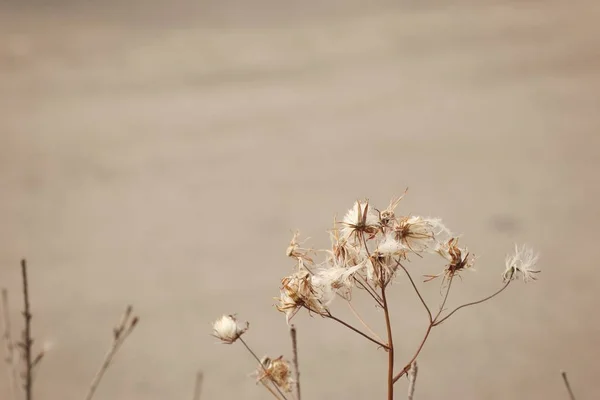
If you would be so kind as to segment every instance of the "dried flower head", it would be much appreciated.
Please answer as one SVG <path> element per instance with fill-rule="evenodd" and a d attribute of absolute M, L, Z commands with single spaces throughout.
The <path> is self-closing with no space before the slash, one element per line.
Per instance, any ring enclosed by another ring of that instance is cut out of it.
<path fill-rule="evenodd" d="M 503 274 L 503 280 L 506 282 L 518 278 L 520 275 L 525 283 L 537 279 L 535 275 L 541 271 L 539 270 L 534 270 L 535 267 L 539 258 L 539 254 L 535 254 L 533 250 L 525 245 L 520 248 L 515 244 L 515 253 L 506 257 L 506 268 Z"/>
<path fill-rule="evenodd" d="M 394 233 L 387 233 L 382 239 L 379 243 L 375 251 L 376 254 L 380 257 L 392 257 L 403 256 L 406 252 L 407 248 L 399 241 L 395 237 Z"/>
<path fill-rule="evenodd" d="M 408 216 L 400 219 L 394 230 L 396 238 L 412 251 L 418 253 L 428 250 L 435 242 L 436 236 L 444 232 L 449 233 L 448 229 L 443 225 L 440 219 L 428 218 L 417 216 Z"/>
<path fill-rule="evenodd" d="M 304 243 L 298 241 L 299 235 L 299 231 L 296 231 L 293 236 L 286 251 L 286 256 L 297 259 L 300 265 L 303 266 L 305 262 L 313 263 L 312 257 L 308 256 L 310 249 L 303 248 L 300 246 Z"/>
<path fill-rule="evenodd" d="M 227 344 L 231 344 L 235 342 L 239 337 L 247 331 L 249 327 L 249 323 L 247 321 L 244 326 L 239 323 L 234 315 L 224 315 L 213 323 L 213 336 L 221 340 L 221 342 Z"/>
<path fill-rule="evenodd" d="M 321 314 L 327 310 L 321 301 L 319 294 L 312 282 L 312 276 L 307 270 L 300 270 L 292 275 L 282 279 L 282 283 L 281 294 L 279 300 L 279 305 L 276 306 L 278 310 L 286 314 L 286 319 L 288 323 L 300 308 L 304 307 L 311 311 Z"/>
<path fill-rule="evenodd" d="M 272 359 L 268 357 L 263 357 L 261 361 L 261 365 L 256 372 L 257 379 L 257 383 L 268 384 L 269 381 L 273 383 L 283 391 L 286 392 L 291 392 L 293 383 L 290 363 L 281 356 L 275 359 Z"/>
<path fill-rule="evenodd" d="M 341 222 L 342 226 L 341 231 L 343 238 L 348 239 L 355 238 L 357 241 L 361 234 L 374 235 L 379 229 L 379 217 L 369 205 L 368 199 L 364 201 L 356 201 L 353 207 L 346 214 Z"/>
<path fill-rule="evenodd" d="M 406 189 L 403 195 L 395 199 L 391 200 L 387 208 L 380 213 L 380 222 L 382 226 L 388 226 L 395 221 L 395 210 L 405 195 L 408 189 Z"/>
<path fill-rule="evenodd" d="M 458 248 L 458 238 L 452 238 L 446 242 L 438 244 L 436 251 L 439 254 L 449 262 L 446 266 L 444 271 L 442 274 L 426 276 L 428 281 L 437 277 L 443 274 L 445 277 L 449 278 L 466 269 L 472 268 L 474 261 L 474 257 L 470 254 L 466 248 Z"/>
<path fill-rule="evenodd" d="M 355 285 L 355 275 L 364 269 L 365 263 L 363 263 L 350 267 L 346 267 L 335 264 L 318 269 L 313 277 L 314 284 L 320 288 L 323 292 L 321 296 L 321 302 L 325 304 L 329 304 L 337 294 L 346 299 L 351 300 L 352 289 Z"/>

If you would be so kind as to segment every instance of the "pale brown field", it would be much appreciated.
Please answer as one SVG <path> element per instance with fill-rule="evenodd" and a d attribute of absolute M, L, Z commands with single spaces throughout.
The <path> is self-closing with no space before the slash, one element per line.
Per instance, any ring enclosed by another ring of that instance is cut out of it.
<path fill-rule="evenodd" d="M 326 231 L 335 213 L 342 214 L 356 198 L 369 197 L 383 208 L 391 197 L 410 187 L 402 211 L 441 217 L 479 257 L 477 273 L 466 274 L 449 301 L 453 304 L 480 297 L 499 286 L 504 257 L 515 242 L 527 242 L 541 252 L 542 279 L 534 284 L 519 284 L 490 304 L 458 314 L 434 334 L 421 357 L 417 399 L 567 399 L 558 371 L 567 369 L 579 399 L 599 399 L 600 346 L 598 242 L 600 179 L 600 5 L 594 1 L 501 1 L 417 2 L 326 2 L 238 1 L 112 2 L 83 6 L 73 1 L 4 2 L 0 6 L 0 285 L 11 289 L 14 323 L 19 319 L 19 258 L 27 256 L 30 266 L 35 339 L 55 343 L 36 377 L 37 399 L 81 399 L 110 341 L 111 329 L 126 303 L 133 303 L 142 319 L 100 387 L 96 399 L 150 400 L 191 398 L 195 371 L 205 371 L 204 399 L 263 399 L 268 395 L 247 376 L 255 366 L 239 346 L 218 346 L 210 335 L 210 321 L 225 311 L 252 321 L 247 338 L 260 353 L 290 354 L 285 318 L 272 307 L 280 279 L 292 267 L 284 252 L 293 229 L 300 228 L 316 247 L 328 244 Z M 384 398 L 385 353 L 327 321 L 298 317 L 304 399 L 361 399 Z M 424 330 L 426 318 L 405 282 L 397 284 L 393 314 L 400 351 L 409 357 Z M 439 298 L 439 284 L 433 282 L 425 291 L 431 302 Z M 380 313 L 364 303 L 364 309 L 382 330 Z M 0 393 L 6 393 L 8 377 L 0 370 Z M 399 383 L 397 398 L 403 398 L 405 381 Z"/>

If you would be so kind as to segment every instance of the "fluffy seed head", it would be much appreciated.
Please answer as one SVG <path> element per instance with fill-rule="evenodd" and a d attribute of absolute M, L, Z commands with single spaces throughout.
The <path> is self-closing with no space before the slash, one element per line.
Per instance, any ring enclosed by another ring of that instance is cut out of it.
<path fill-rule="evenodd" d="M 363 201 L 356 201 L 353 207 L 347 212 L 342 221 L 342 226 L 341 231 L 343 238 L 348 239 L 353 238 L 357 239 L 359 234 L 363 233 L 369 235 L 371 235 L 377 232 L 379 228 L 379 217 L 370 206 L 368 200 Z"/>
<path fill-rule="evenodd" d="M 224 315 L 214 322 L 213 323 L 213 336 L 221 340 L 222 343 L 227 344 L 231 344 L 235 342 L 239 337 L 247 331 L 249 327 L 249 323 L 247 321 L 244 326 L 238 322 L 234 315 Z"/>
<path fill-rule="evenodd" d="M 532 281 L 537 279 L 535 275 L 541 271 L 533 269 L 536 265 L 540 255 L 534 253 L 532 249 L 524 245 L 520 248 L 515 244 L 515 253 L 507 256 L 506 259 L 506 268 L 503 274 L 503 280 L 506 282 L 517 278 L 520 276 L 524 282 Z"/>

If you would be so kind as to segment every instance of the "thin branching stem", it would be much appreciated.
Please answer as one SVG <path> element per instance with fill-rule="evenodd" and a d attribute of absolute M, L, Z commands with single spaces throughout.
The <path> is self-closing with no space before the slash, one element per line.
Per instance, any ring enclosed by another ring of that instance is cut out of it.
<path fill-rule="evenodd" d="M 369 284 L 368 282 L 363 282 L 359 279 L 356 277 L 354 277 L 355 282 L 369 294 L 377 303 L 380 307 L 383 307 L 383 303 L 380 297 L 375 291 Z"/>
<path fill-rule="evenodd" d="M 388 349 L 388 377 L 387 381 L 388 395 L 388 400 L 393 400 L 394 382 L 394 348 L 393 341 L 392 330 L 386 294 L 386 285 L 382 283 L 381 295 L 383 300 L 383 307 L 385 319 L 387 335 Z"/>
<path fill-rule="evenodd" d="M 403 369 L 403 370 L 394 377 L 393 380 L 394 384 L 396 382 L 410 370 L 411 365 L 415 362 L 417 358 L 424 346 L 426 342 L 433 327 L 433 325 L 429 324 L 424 336 L 417 350 L 414 355 L 410 361 Z"/>
<path fill-rule="evenodd" d="M 23 350 L 25 363 L 24 380 L 25 400 L 32 400 L 32 379 L 33 375 L 32 348 L 33 341 L 31 331 L 31 321 L 32 317 L 30 309 L 29 294 L 27 271 L 27 263 L 25 259 L 21 260 L 22 281 L 23 287 L 24 307 L 23 314 L 25 325 L 23 333 L 21 346 Z"/>
<path fill-rule="evenodd" d="M 254 358 L 258 363 L 264 372 L 266 377 L 269 377 L 269 374 L 266 368 L 263 364 L 260 359 L 255 353 L 243 339 L 240 335 L 239 339 L 240 341 Z M 270 379 L 269 379 L 273 384 L 279 395 L 274 397 L 286 400 L 287 400 L 287 398 L 276 384 Z M 263 379 L 259 380 L 262 382 L 267 389 L 269 389 L 269 387 L 264 383 Z"/>
<path fill-rule="evenodd" d="M 134 329 L 140 319 L 136 316 L 131 318 L 133 307 L 128 305 L 118 325 L 113 329 L 113 340 L 111 345 L 105 356 L 103 361 L 92 381 L 84 400 L 88 400 L 92 399 L 104 375 L 110 366 L 114 357 L 123 343 Z"/>
<path fill-rule="evenodd" d="M 491 295 L 481 300 L 461 305 L 445 316 L 441 319 L 439 319 L 450 292 L 453 276 L 451 276 L 449 282 L 443 301 L 438 312 L 429 325 L 417 350 L 410 362 L 395 376 L 393 381 L 395 382 L 408 372 L 412 364 L 417 358 L 425 344 L 433 327 L 436 327 L 446 320 L 456 312 L 461 309 L 470 306 L 482 303 L 491 299 L 498 295 L 508 287 L 511 281 L 509 278 L 503 287 Z"/>
<path fill-rule="evenodd" d="M 454 274 L 452 274 L 449 279 L 448 284 L 448 286 L 443 300 L 441 304 L 438 312 L 432 322 L 435 326 L 435 322 L 439 317 L 443 311 L 449 295 L 452 283 L 454 276 Z"/>
<path fill-rule="evenodd" d="M 325 312 L 327 313 L 321 315 L 327 318 L 329 318 L 343 325 L 353 331 L 364 337 L 370 341 L 384 348 L 389 350 L 389 347 L 385 344 L 371 337 L 353 326 L 338 318 L 334 316 L 328 311 Z"/>
<path fill-rule="evenodd" d="M 502 292 L 509 286 L 512 281 L 513 280 L 507 280 L 503 287 L 491 295 L 483 299 L 477 301 L 464 304 L 456 308 L 442 319 L 435 321 L 434 326 L 436 326 L 442 323 L 450 317 L 459 310 L 463 308 L 479 304 L 487 301 L 493 298 L 498 295 Z"/>
<path fill-rule="evenodd" d="M 293 324 L 290 328 L 290 333 L 292 341 L 292 349 L 293 361 L 295 376 L 296 396 L 296 400 L 301 400 L 300 374 L 298 357 L 297 336 L 297 330 Z"/>

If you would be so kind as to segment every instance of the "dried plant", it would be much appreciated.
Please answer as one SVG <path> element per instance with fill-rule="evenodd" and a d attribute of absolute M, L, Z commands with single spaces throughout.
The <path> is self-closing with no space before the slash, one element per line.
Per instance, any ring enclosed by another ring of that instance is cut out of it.
<path fill-rule="evenodd" d="M 21 259 L 21 265 L 22 287 L 24 303 L 23 313 L 24 323 L 21 339 L 18 343 L 13 343 L 10 316 L 8 289 L 2 288 L 2 304 L 3 338 L 6 355 L 5 359 L 8 366 L 12 400 L 22 399 L 31 400 L 33 396 L 34 375 L 43 358 L 49 349 L 48 344 L 44 344 L 39 352 L 34 356 L 32 331 L 31 324 L 33 317 L 31 311 L 27 264 L 26 259 Z M 88 400 L 92 398 L 104 374 L 110 365 L 114 356 L 122 344 L 133 330 L 139 321 L 138 316 L 132 316 L 133 308 L 128 306 L 119 323 L 113 330 L 113 342 L 100 368 L 93 379 L 85 399 Z M 17 370 L 21 364 L 23 370 L 20 375 L 22 383 L 22 391 L 18 384 L 18 375 Z M 19 358 L 15 357 L 14 348 L 20 349 Z"/>
<path fill-rule="evenodd" d="M 110 366 L 114 356 L 138 323 L 139 317 L 133 315 L 133 306 L 128 305 L 118 324 L 113 330 L 113 338 L 112 343 L 99 369 L 91 382 L 89 389 L 85 397 L 86 400 L 92 399 L 103 376 Z"/>
<path fill-rule="evenodd" d="M 330 233 L 331 247 L 317 252 L 303 246 L 296 231 L 285 253 L 295 261 L 295 271 L 281 280 L 280 294 L 276 308 L 285 315 L 288 324 L 300 310 L 334 321 L 366 339 L 387 353 L 386 387 L 388 400 L 394 399 L 394 384 L 402 377 L 409 374 L 409 398 L 413 397 L 417 373 L 417 360 L 433 330 L 461 309 L 488 301 L 502 292 L 518 277 L 527 282 L 534 280 L 539 271 L 534 269 L 539 257 L 527 247 L 515 247 L 515 253 L 507 257 L 502 278 L 504 284 L 495 292 L 485 298 L 461 305 L 448 312 L 445 308 L 455 279 L 474 266 L 476 259 L 466 247 L 459 246 L 459 238 L 446 228 L 440 219 L 409 215 L 403 216 L 395 214 L 402 197 L 392 200 L 384 210 L 376 210 L 368 200 L 356 201 L 340 222 L 335 221 Z M 428 323 L 422 339 L 411 357 L 398 370 L 394 342 L 393 327 L 388 296 L 395 283 L 402 278 L 407 279 L 427 314 Z M 224 316 L 213 324 L 214 334 L 224 343 L 231 344 L 240 339 L 259 364 L 258 379 L 276 398 L 285 399 L 284 392 L 291 393 L 292 382 L 296 385 L 296 398 L 300 399 L 299 372 L 292 380 L 289 363 L 281 357 L 274 359 L 266 357 L 260 360 L 240 337 L 247 332 L 249 324 L 240 325 L 232 315 Z M 441 278 L 442 289 L 440 302 L 435 309 L 426 302 L 408 267 L 408 263 L 413 257 L 438 259 L 443 262 L 441 270 L 435 274 L 420 273 L 426 283 Z M 383 341 L 351 305 L 354 291 L 364 292 L 382 310 L 386 333 Z M 362 328 L 336 317 L 331 309 L 335 298 L 340 298 L 349 305 Z M 292 326 L 294 364 L 297 372 L 297 351 L 294 326 Z M 317 254 L 325 254 L 321 262 L 315 262 Z"/>

